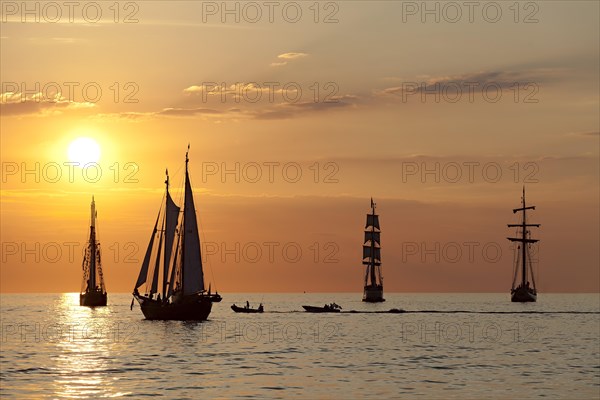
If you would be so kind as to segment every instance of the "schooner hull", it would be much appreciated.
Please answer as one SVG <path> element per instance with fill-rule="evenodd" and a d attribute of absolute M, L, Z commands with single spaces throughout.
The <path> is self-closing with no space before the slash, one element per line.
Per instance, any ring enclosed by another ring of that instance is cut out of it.
<path fill-rule="evenodd" d="M 212 308 L 212 302 L 205 296 L 187 296 L 175 303 L 166 303 L 140 296 L 136 296 L 141 308 L 142 312 L 147 320 L 168 320 L 191 321 L 202 321 L 207 320 Z"/>
<path fill-rule="evenodd" d="M 94 307 L 105 306 L 107 305 L 107 293 L 99 291 L 91 291 L 80 294 L 80 306 Z"/>
<path fill-rule="evenodd" d="M 537 293 L 529 289 L 521 287 L 519 287 L 512 292 L 511 297 L 511 302 L 536 302 L 537 298 Z"/>
<path fill-rule="evenodd" d="M 383 286 L 379 285 L 375 285 L 377 286 L 365 286 L 364 291 L 362 302 L 384 302 L 385 300 L 383 297 Z"/>

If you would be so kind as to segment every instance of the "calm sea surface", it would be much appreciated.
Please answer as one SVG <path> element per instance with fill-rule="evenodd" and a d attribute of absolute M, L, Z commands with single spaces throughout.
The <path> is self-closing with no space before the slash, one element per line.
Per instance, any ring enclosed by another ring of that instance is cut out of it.
<path fill-rule="evenodd" d="M 224 302 L 214 305 L 209 321 L 202 323 L 145 321 L 137 304 L 130 312 L 131 295 L 109 293 L 109 307 L 93 309 L 78 307 L 78 294 L 1 295 L 0 398 L 84 398 L 161 396 L 167 398 L 328 398 L 343 399 L 366 398 L 480 399 L 539 398 L 600 399 L 600 295 L 541 294 L 535 304 L 512 304 L 507 294 L 386 294 L 387 302 L 379 304 L 363 304 L 360 294 L 223 294 Z M 356 313 L 314 314 L 302 312 L 302 305 L 321 305 L 335 301 L 346 311 L 361 311 Z M 255 307 L 262 299 L 266 313 L 257 315 L 234 314 L 229 307 L 233 302 L 242 306 L 247 299 Z M 378 313 L 393 308 L 409 311 L 398 314 Z"/>

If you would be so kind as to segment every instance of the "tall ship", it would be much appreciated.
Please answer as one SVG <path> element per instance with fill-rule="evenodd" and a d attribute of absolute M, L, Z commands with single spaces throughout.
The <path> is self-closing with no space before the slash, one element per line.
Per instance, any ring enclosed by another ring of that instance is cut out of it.
<path fill-rule="evenodd" d="M 364 285 L 363 301 L 368 302 L 382 302 L 386 300 L 383 297 L 383 282 L 381 267 L 381 251 L 380 238 L 381 232 L 379 222 L 379 216 L 375 213 L 376 205 L 371 197 L 371 211 L 367 216 L 367 223 L 366 221 L 363 249 L 363 259 L 362 264 L 366 266 Z"/>
<path fill-rule="evenodd" d="M 531 238 L 531 234 L 530 227 L 540 227 L 540 224 L 532 224 L 527 222 L 527 210 L 535 210 L 535 206 L 526 206 L 525 189 L 523 186 L 522 203 L 520 208 L 513 209 L 513 213 L 521 212 L 521 222 L 516 224 L 508 224 L 508 227 L 513 227 L 517 228 L 516 237 L 509 237 L 508 240 L 519 243 L 517 247 L 517 256 L 515 262 L 513 279 L 511 291 L 511 302 L 535 302 L 537 299 L 537 293 L 531 255 L 531 245 L 539 241 Z"/>
<path fill-rule="evenodd" d="M 166 170 L 166 189 L 134 289 L 133 296 L 138 302 L 145 318 L 149 320 L 206 320 L 211 312 L 212 304 L 221 300 L 220 296 L 206 291 L 205 287 L 199 233 L 192 189 L 188 170 L 189 156 L 189 144 L 185 160 L 184 204 L 182 212 L 169 194 L 169 176 Z M 144 294 L 139 293 L 142 286 L 144 286 Z"/>
<path fill-rule="evenodd" d="M 90 231 L 90 235 L 87 244 L 82 264 L 83 274 L 83 279 L 80 294 L 80 305 L 92 307 L 107 305 L 107 294 L 104 281 L 101 263 L 101 253 L 100 242 L 97 240 L 96 225 L 97 212 L 96 211 L 94 197 L 92 196 L 91 208 Z"/>

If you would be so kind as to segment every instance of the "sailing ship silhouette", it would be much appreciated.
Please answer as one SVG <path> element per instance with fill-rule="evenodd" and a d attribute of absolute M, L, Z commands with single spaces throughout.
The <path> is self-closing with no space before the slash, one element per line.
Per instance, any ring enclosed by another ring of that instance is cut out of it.
<path fill-rule="evenodd" d="M 212 304 L 221 300 L 220 295 L 205 290 L 199 233 L 192 189 L 188 170 L 189 156 L 189 144 L 185 160 L 185 180 L 184 207 L 180 217 L 180 209 L 171 198 L 169 191 L 169 176 L 166 170 L 166 190 L 164 198 L 164 210 L 162 202 L 133 292 L 134 299 L 137 300 L 146 319 L 151 320 L 206 320 L 211 312 Z M 139 292 L 140 287 L 149 280 L 144 295 Z"/>
<path fill-rule="evenodd" d="M 381 231 L 379 221 L 379 216 L 375 214 L 376 204 L 371 197 L 371 213 L 367 215 L 367 220 L 364 233 L 363 256 L 362 264 L 367 266 L 365 274 L 363 298 L 363 302 L 382 302 L 386 300 L 383 297 L 383 281 L 381 267 L 381 248 L 380 241 Z"/>
<path fill-rule="evenodd" d="M 509 237 L 508 240 L 520 243 L 517 248 L 518 257 L 516 259 L 514 269 L 514 273 L 511 291 L 511 302 L 535 302 L 537 299 L 537 292 L 531 258 L 531 245 L 539 241 L 536 239 L 531 239 L 531 233 L 528 227 L 540 227 L 540 224 L 533 224 L 527 223 L 526 214 L 526 210 L 535 210 L 535 206 L 527 206 L 525 198 L 525 187 L 523 187 L 522 204 L 520 208 L 513 209 L 513 213 L 522 212 L 522 218 L 521 223 L 515 224 L 508 224 L 508 227 L 517 227 L 517 237 Z M 521 272 L 521 282 L 517 285 L 518 272 L 520 268 Z"/>
<path fill-rule="evenodd" d="M 88 307 L 106 306 L 107 302 L 107 296 L 101 263 L 101 252 L 100 244 L 96 236 L 96 223 L 97 213 L 95 207 L 95 201 L 92 195 L 91 209 L 90 230 L 90 234 L 86 248 L 82 264 L 83 274 L 82 288 L 80 294 L 80 306 L 90 306 Z"/>

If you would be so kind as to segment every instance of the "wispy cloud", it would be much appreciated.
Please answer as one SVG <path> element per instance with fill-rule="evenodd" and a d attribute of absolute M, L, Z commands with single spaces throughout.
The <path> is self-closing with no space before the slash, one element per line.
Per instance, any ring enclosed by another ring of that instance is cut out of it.
<path fill-rule="evenodd" d="M 376 95 L 400 95 L 408 93 L 413 93 L 436 94 L 456 88 L 463 90 L 471 90 L 475 92 L 480 92 L 486 87 L 490 85 L 504 89 L 514 88 L 514 84 L 538 84 L 551 81 L 556 81 L 564 71 L 561 69 L 537 69 L 518 71 L 490 71 L 435 77 L 426 75 L 418 76 L 413 79 L 404 79 L 389 77 L 384 78 L 385 81 L 398 81 L 403 83 L 399 86 L 389 87 L 377 92 Z"/>
<path fill-rule="evenodd" d="M 356 107 L 357 105 L 352 100 L 357 98 L 353 96 L 339 96 L 325 102 L 315 102 L 311 101 L 292 103 L 284 103 L 280 104 L 275 107 L 251 112 L 251 116 L 255 119 L 264 120 L 288 119 L 314 113 L 320 113 L 345 108 Z"/>
<path fill-rule="evenodd" d="M 10 116 L 29 115 L 35 114 L 39 116 L 44 116 L 59 113 L 66 110 L 70 110 L 89 109 L 95 107 L 95 103 L 85 102 L 80 102 L 72 101 L 62 96 L 60 93 L 50 98 L 45 97 L 42 93 L 38 93 L 28 96 L 21 93 L 10 92 L 0 93 L 0 114 L 6 117 Z"/>
<path fill-rule="evenodd" d="M 566 136 L 580 138 L 594 138 L 596 139 L 600 137 L 600 132 L 598 131 L 586 131 L 582 132 L 570 132 L 566 134 Z"/>
<path fill-rule="evenodd" d="M 269 65 L 272 67 L 279 67 L 287 65 L 289 61 L 290 62 L 297 59 L 303 58 L 308 56 L 308 54 L 307 53 L 295 52 L 287 52 L 289 53 L 284 53 L 277 56 L 278 60 L 279 59 L 284 61 L 273 62 Z"/>
<path fill-rule="evenodd" d="M 166 108 L 154 114 L 158 115 L 179 116 L 186 116 L 207 115 L 219 115 L 224 112 L 213 109 L 203 108 Z"/>
<path fill-rule="evenodd" d="M 284 53 L 277 56 L 278 58 L 283 59 L 290 60 L 305 57 L 309 55 L 307 53 L 295 52 L 290 52 L 288 53 Z"/>

